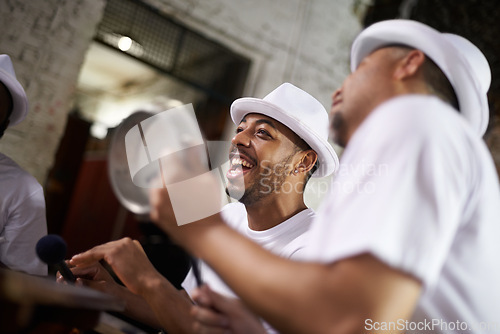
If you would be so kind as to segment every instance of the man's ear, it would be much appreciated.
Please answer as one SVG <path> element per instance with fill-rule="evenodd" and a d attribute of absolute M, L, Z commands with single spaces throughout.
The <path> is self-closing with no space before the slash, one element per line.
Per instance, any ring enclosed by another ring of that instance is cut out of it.
<path fill-rule="evenodd" d="M 424 62 L 426 57 L 424 53 L 419 50 L 413 49 L 406 54 L 398 63 L 396 69 L 394 73 L 394 78 L 400 80 L 411 77 L 415 76 Z"/>
<path fill-rule="evenodd" d="M 298 171 L 301 173 L 305 172 L 309 172 L 314 166 L 315 165 L 318 158 L 317 154 L 314 150 L 310 149 L 309 150 L 303 151 L 301 160 L 298 165 Z"/>

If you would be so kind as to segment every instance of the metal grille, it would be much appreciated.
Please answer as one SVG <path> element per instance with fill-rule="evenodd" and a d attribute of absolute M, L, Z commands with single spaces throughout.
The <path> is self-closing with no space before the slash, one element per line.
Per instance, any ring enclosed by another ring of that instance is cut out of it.
<path fill-rule="evenodd" d="M 219 76 L 225 72 L 224 68 L 230 61 L 231 55 L 227 54 L 226 50 L 214 44 L 202 37 L 193 33 L 187 32 L 184 37 L 174 71 L 178 75 L 192 81 L 198 80 L 201 85 L 210 85 L 210 80 Z"/>
<path fill-rule="evenodd" d="M 237 97 L 237 92 L 219 83 L 227 75 L 234 72 L 235 67 L 245 77 L 249 67 L 250 61 L 219 44 L 159 13 L 148 5 L 136 0 L 108 0 L 103 17 L 97 31 L 96 40 L 117 49 L 120 38 L 124 36 L 130 37 L 133 41 L 129 50 L 125 51 L 129 55 L 181 80 L 196 88 L 201 89 L 217 100 L 228 104 Z"/>

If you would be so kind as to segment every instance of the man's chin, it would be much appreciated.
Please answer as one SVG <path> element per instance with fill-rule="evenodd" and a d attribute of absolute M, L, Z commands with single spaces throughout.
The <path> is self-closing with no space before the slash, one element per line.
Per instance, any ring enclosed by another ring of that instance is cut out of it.
<path fill-rule="evenodd" d="M 228 185 L 225 190 L 227 195 L 232 198 L 238 201 L 240 201 L 243 197 L 245 193 L 245 188 L 243 187 L 237 187 L 229 185 Z"/>
<path fill-rule="evenodd" d="M 336 113 L 335 115 L 334 113 L 333 119 L 330 125 L 330 137 L 333 142 L 344 149 L 347 144 L 347 140 L 346 129 L 347 127 L 344 119 L 340 113 Z"/>

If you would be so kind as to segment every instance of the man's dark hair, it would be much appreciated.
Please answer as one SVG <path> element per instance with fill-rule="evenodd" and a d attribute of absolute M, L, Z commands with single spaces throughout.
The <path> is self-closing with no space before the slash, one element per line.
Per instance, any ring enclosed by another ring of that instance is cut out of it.
<path fill-rule="evenodd" d="M 432 92 L 446 102 L 452 105 L 456 110 L 460 110 L 459 107 L 459 103 L 455 92 L 449 80 L 438 66 L 426 54 L 426 58 L 422 66 L 422 71 L 425 81 Z"/>

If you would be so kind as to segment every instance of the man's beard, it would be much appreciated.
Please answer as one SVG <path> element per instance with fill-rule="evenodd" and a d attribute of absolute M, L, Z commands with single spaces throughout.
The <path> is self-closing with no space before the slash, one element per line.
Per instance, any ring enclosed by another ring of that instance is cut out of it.
<path fill-rule="evenodd" d="M 286 178 L 292 169 L 290 162 L 295 154 L 294 152 L 271 168 L 265 167 L 271 172 L 268 174 L 263 174 L 261 173 L 252 180 L 251 184 L 247 185 L 245 183 L 245 190 L 243 194 L 240 198 L 235 198 L 236 196 L 231 196 L 230 184 L 226 188 L 226 192 L 229 196 L 234 198 L 246 206 L 254 205 L 273 193 L 281 191 Z"/>
<path fill-rule="evenodd" d="M 346 140 L 347 132 L 347 125 L 345 119 L 342 114 L 343 113 L 338 112 L 333 115 L 331 123 L 331 128 L 333 132 L 333 138 L 332 138 L 335 143 L 341 147 L 345 148 L 347 144 L 347 138 Z"/>

